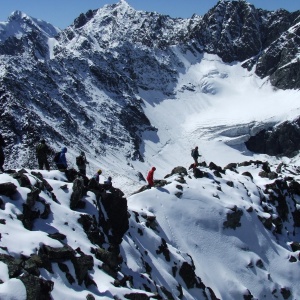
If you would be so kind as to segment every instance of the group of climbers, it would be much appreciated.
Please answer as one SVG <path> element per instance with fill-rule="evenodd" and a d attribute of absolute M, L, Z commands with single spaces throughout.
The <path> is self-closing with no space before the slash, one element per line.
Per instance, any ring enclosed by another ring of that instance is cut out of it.
<path fill-rule="evenodd" d="M 36 148 L 36 156 L 38 161 L 39 169 L 43 169 L 45 167 L 46 170 L 50 171 L 50 166 L 48 161 L 48 157 L 52 152 L 50 148 L 46 143 L 46 142 L 43 138 Z M 53 159 L 56 165 L 58 170 L 63 171 L 67 170 L 68 166 L 66 158 L 67 148 L 63 147 L 61 151 L 56 153 Z M 85 151 L 81 151 L 80 155 L 76 157 L 76 164 L 78 168 L 80 174 L 86 177 L 86 168 L 89 163 L 85 155 Z M 5 147 L 5 142 L 0 132 L 0 171 L 4 172 L 3 166 L 5 157 L 4 154 L 3 147 Z M 154 186 L 154 173 L 156 169 L 155 167 L 152 167 L 148 173 L 146 178 L 148 185 L 147 187 L 150 188 Z M 199 155 L 198 146 L 191 150 L 191 155 L 195 161 L 189 168 L 196 168 L 198 165 L 198 158 L 202 155 Z M 102 170 L 98 170 L 93 176 L 90 180 L 90 184 L 99 185 L 99 180 Z M 109 176 L 102 186 L 103 189 L 108 190 L 112 188 L 112 178 Z"/>
<path fill-rule="evenodd" d="M 198 158 L 202 155 L 200 155 L 198 150 L 198 146 L 196 146 L 191 152 L 191 156 L 193 157 L 194 161 L 190 168 L 196 168 L 198 165 Z M 150 188 L 154 186 L 154 181 L 153 176 L 154 178 L 154 171 L 157 169 L 154 167 L 152 167 L 148 173 L 146 179 L 148 183 L 148 186 L 146 187 Z"/>
<path fill-rule="evenodd" d="M 38 161 L 39 169 L 43 169 L 50 170 L 49 162 L 48 161 L 48 157 L 52 152 L 50 148 L 46 143 L 45 139 L 42 139 L 36 148 L 36 156 Z M 66 157 L 67 149 L 66 147 L 63 147 L 61 151 L 57 152 L 54 156 L 53 161 L 55 162 L 57 169 L 61 171 L 65 171 L 68 169 L 68 165 Z M 76 157 L 76 164 L 78 168 L 78 173 L 85 177 L 86 177 L 86 169 L 89 162 L 88 162 L 84 151 L 81 151 L 80 155 Z M 100 174 L 103 172 L 99 169 L 92 177 L 89 182 L 90 186 L 94 184 L 94 188 L 100 188 L 99 184 Z M 104 183 L 101 188 L 102 189 L 108 190 L 112 188 L 112 178 L 109 176 L 107 180 Z"/>
<path fill-rule="evenodd" d="M 198 159 L 201 155 L 199 153 L 198 146 L 197 146 L 191 150 L 191 156 L 193 157 L 194 161 L 194 162 L 190 167 L 189 169 L 194 169 L 199 165 L 198 160 Z M 146 179 L 148 183 L 148 186 L 146 187 L 150 188 L 154 186 L 154 181 L 153 176 L 154 178 L 154 171 L 157 169 L 154 167 L 152 167 L 148 173 Z"/>
<path fill-rule="evenodd" d="M 36 153 L 38 161 L 39 167 L 42 170 L 44 166 L 49 171 L 50 169 L 48 161 L 47 156 L 50 152 L 49 148 L 46 144 L 44 138 L 36 148 Z M 65 154 L 67 153 L 67 148 L 63 147 L 61 151 L 55 154 L 54 158 L 54 162 L 56 163 L 58 170 L 65 171 L 68 167 L 68 166 Z M 86 176 L 86 167 L 89 163 L 86 158 L 84 151 L 81 151 L 80 155 L 76 157 L 76 164 L 81 175 Z M 99 180 L 102 170 L 98 170 L 92 177 L 89 183 L 90 187 L 94 189 L 99 187 Z M 156 169 L 155 167 L 152 167 L 147 176 L 148 188 L 154 187 L 154 173 Z M 106 190 L 112 189 L 112 178 L 109 176 L 108 178 L 101 187 Z"/>
<path fill-rule="evenodd" d="M 49 153 L 49 147 L 45 144 L 45 140 L 42 140 L 40 144 L 37 147 L 37 156 L 40 170 L 41 168 L 42 170 L 44 165 L 48 171 L 49 169 L 49 165 L 47 159 L 47 153 Z M 65 155 L 68 149 L 65 146 L 60 152 L 56 154 L 54 161 L 55 161 L 58 169 L 63 171 L 67 169 L 68 167 Z M 76 157 L 76 164 L 81 175 L 86 176 L 86 167 L 89 163 L 86 158 L 84 151 L 81 151 L 80 155 Z M 198 158 L 202 155 L 200 155 L 198 150 L 198 146 L 197 146 L 191 150 L 191 156 L 193 157 L 194 161 L 190 168 L 196 168 L 198 165 Z M 146 178 L 148 185 L 149 189 L 154 186 L 154 173 L 156 169 L 155 167 L 152 167 L 148 173 Z M 90 185 L 99 186 L 99 180 L 102 170 L 98 170 L 93 176 L 90 181 Z M 103 187 L 105 189 L 110 189 L 112 186 L 112 178 L 108 176 L 108 179 L 104 182 Z"/>

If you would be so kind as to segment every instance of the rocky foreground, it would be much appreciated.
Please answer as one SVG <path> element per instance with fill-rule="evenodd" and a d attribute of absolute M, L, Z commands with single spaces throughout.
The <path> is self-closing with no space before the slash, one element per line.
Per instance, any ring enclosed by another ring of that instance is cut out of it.
<path fill-rule="evenodd" d="M 191 189 L 199 185 L 203 191 L 197 192 L 200 200 L 208 196 L 204 190 L 210 189 L 209 195 L 211 199 L 222 206 L 222 196 L 232 194 L 233 202 L 227 202 L 218 218 L 221 229 L 228 235 L 235 235 L 245 224 L 244 215 L 260 221 L 264 232 L 276 243 L 285 250 L 285 260 L 290 271 L 294 274 L 300 265 L 300 186 L 299 181 L 300 171 L 298 167 L 281 164 L 274 166 L 262 161 L 249 161 L 240 164 L 233 163 L 223 168 L 211 163 L 201 163 L 196 169 L 180 167 L 175 168 L 164 179 L 155 181 L 156 188 L 149 190 L 145 186 L 128 199 L 134 201 L 138 197 L 141 209 L 134 206 L 128 208 L 127 200 L 119 189 L 105 190 L 96 190 L 88 185 L 88 179 L 79 177 L 75 170 L 69 170 L 65 174 L 58 171 L 11 170 L 4 174 L 0 174 L 0 231 L 1 235 L 0 254 L 0 261 L 7 266 L 7 274 L 0 270 L 0 295 L 4 295 L 1 286 L 14 279 L 21 281 L 26 291 L 26 299 L 59 299 L 62 281 L 67 287 L 68 293 L 87 299 L 99 299 L 104 297 L 114 299 L 220 299 L 220 292 L 212 288 L 202 277 L 197 257 L 190 253 L 183 253 L 176 248 L 182 242 L 169 239 L 163 234 L 163 225 L 156 213 L 146 208 L 149 203 L 140 203 L 152 193 L 160 194 L 163 200 L 165 190 L 170 198 L 184 201 Z M 264 283 L 269 294 L 279 299 L 295 299 L 300 296 L 298 287 L 289 287 L 276 280 L 275 274 L 269 274 L 273 279 L 272 286 L 269 282 Z M 269 270 L 268 263 L 263 256 L 240 268 Z M 163 275 L 168 284 L 162 286 L 157 261 L 148 259 L 152 254 L 156 257 L 168 272 Z M 126 251 L 127 243 L 135 246 L 130 250 L 141 263 L 141 267 L 135 269 Z M 257 295 L 249 287 L 240 295 L 240 299 L 257 299 Z M 29 237 L 18 247 L 14 244 L 19 235 Z M 176 286 L 175 290 L 170 288 L 170 281 Z M 247 228 L 250 234 L 252 228 Z"/>

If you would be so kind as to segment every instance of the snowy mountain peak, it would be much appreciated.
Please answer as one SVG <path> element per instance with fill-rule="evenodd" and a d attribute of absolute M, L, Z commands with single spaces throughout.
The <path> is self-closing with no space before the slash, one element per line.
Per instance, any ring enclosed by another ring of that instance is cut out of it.
<path fill-rule="evenodd" d="M 49 23 L 38 19 L 33 18 L 29 16 L 23 12 L 17 10 L 12 13 L 8 19 L 8 21 L 0 23 L 0 40 L 3 41 L 8 38 L 11 37 L 21 38 L 24 34 L 29 34 L 36 31 L 48 38 L 49 37 L 53 37 L 57 35 L 60 31 L 60 30 Z"/>
<path fill-rule="evenodd" d="M 21 11 L 17 10 L 13 12 L 12 12 L 8 19 L 8 21 L 13 21 L 11 20 L 19 21 L 23 19 L 29 19 L 30 17 L 28 15 Z"/>
<path fill-rule="evenodd" d="M 119 10 L 124 11 L 130 10 L 134 10 L 128 3 L 126 0 L 121 0 L 116 4 L 116 8 Z"/>

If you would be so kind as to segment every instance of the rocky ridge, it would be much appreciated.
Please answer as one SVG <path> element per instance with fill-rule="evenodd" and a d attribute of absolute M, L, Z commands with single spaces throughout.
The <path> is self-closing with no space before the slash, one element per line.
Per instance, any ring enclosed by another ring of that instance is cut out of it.
<path fill-rule="evenodd" d="M 129 206 L 121 191 L 114 189 L 108 192 L 99 192 L 88 186 L 87 179 L 78 176 L 76 170 L 69 170 L 64 174 L 54 170 L 47 173 L 27 170 L 11 171 L 7 174 L 0 175 L 0 198 L 1 202 L 0 219 L 1 234 L 0 261 L 9 266 L 7 278 L 21 280 L 25 287 L 28 299 L 52 299 L 50 295 L 59 295 L 60 285 L 57 280 L 67 283 L 71 296 L 73 288 L 80 289 L 87 299 L 98 299 L 104 296 L 110 299 L 141 299 L 205 299 L 209 298 L 218 299 L 221 292 L 210 287 L 202 277 L 201 260 L 191 249 L 187 254 L 179 249 L 176 240 L 171 240 L 165 237 L 160 217 L 144 206 L 140 209 Z M 238 238 L 240 230 L 247 230 L 249 236 L 253 235 L 246 219 L 260 220 L 261 226 L 260 231 L 281 249 L 279 258 L 293 274 L 300 262 L 299 230 L 300 224 L 300 199 L 299 168 L 283 164 L 275 165 L 260 161 L 246 161 L 238 164 L 234 163 L 222 168 L 213 163 L 202 162 L 198 168 L 188 170 L 183 167 L 176 167 L 163 179 L 155 181 L 156 193 L 163 193 L 168 190 L 169 200 L 165 199 L 165 205 L 176 200 L 188 202 L 187 193 L 196 184 L 204 187 L 197 197 L 200 206 L 204 198 L 225 207 L 226 214 L 220 213 L 217 218 L 222 234 Z M 259 269 L 265 270 L 273 280 L 264 282 L 265 290 L 261 291 L 267 298 L 272 296 L 281 299 L 293 299 L 299 297 L 300 290 L 295 286 L 276 281 L 276 271 L 271 268 L 273 261 L 268 261 L 260 252 L 252 253 L 253 248 L 245 236 L 243 242 L 251 258 L 255 254 L 255 260 L 246 265 L 235 265 L 238 270 L 245 269 L 250 274 L 257 274 L 252 281 L 260 280 Z M 9 244 L 9 239 L 13 238 L 11 228 L 16 226 L 34 242 L 36 231 L 43 231 L 43 242 L 32 246 L 32 252 L 20 253 Z M 257 290 L 250 286 L 245 286 L 246 290 L 240 297 L 246 299 L 258 299 Z M 101 276 L 110 277 L 111 287 L 109 293 L 103 293 Z M 166 270 L 173 270 L 164 274 L 166 281 L 162 285 L 157 262 Z M 144 187 L 132 196 L 140 199 L 146 196 L 148 190 Z M 129 258 L 132 254 L 143 264 L 137 270 Z M 57 220 L 58 214 L 63 210 L 67 211 L 64 222 L 60 226 Z M 221 199 L 229 192 L 232 196 L 234 205 Z M 126 251 L 129 245 L 136 245 L 130 251 L 130 255 Z M 154 255 L 158 260 L 150 259 Z"/>

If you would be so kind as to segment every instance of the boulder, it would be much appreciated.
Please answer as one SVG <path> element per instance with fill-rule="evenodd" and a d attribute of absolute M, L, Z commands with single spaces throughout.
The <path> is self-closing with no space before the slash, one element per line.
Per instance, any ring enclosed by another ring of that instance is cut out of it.
<path fill-rule="evenodd" d="M 66 244 L 61 247 L 57 248 L 52 247 L 47 245 L 43 245 L 40 247 L 38 255 L 43 259 L 43 257 L 46 257 L 49 261 L 54 262 L 59 262 L 71 259 L 74 257 L 75 253 L 73 249 L 68 245 Z"/>
<path fill-rule="evenodd" d="M 3 195 L 8 197 L 12 197 L 17 191 L 17 186 L 14 184 L 10 182 L 6 182 L 8 183 L 0 183 L 0 195 Z"/>
<path fill-rule="evenodd" d="M 76 252 L 80 254 L 80 256 L 77 255 L 73 256 L 71 260 L 74 266 L 75 272 L 79 286 L 80 285 L 83 283 L 84 280 L 86 286 L 88 286 L 87 282 L 89 282 L 88 277 L 88 271 L 93 269 L 94 264 L 93 259 L 94 258 L 90 255 L 87 255 L 80 251 L 78 251 Z"/>
<path fill-rule="evenodd" d="M 114 244 L 119 245 L 122 241 L 123 236 L 129 227 L 128 213 L 127 208 L 127 199 L 122 197 L 119 193 L 107 193 L 103 192 L 101 195 L 101 199 L 102 207 L 99 207 L 99 221 L 110 242 L 110 243 Z M 107 215 L 107 219 L 102 216 Z M 104 208 L 105 212 L 102 211 Z"/>
<path fill-rule="evenodd" d="M 170 172 L 172 173 L 167 175 L 163 178 L 167 178 L 175 174 L 183 175 L 187 175 L 188 173 L 187 174 L 187 169 L 185 167 L 179 166 L 177 167 L 176 167 Z"/>
<path fill-rule="evenodd" d="M 54 284 L 52 281 L 37 277 L 30 274 L 23 274 L 17 278 L 20 279 L 23 283 L 26 289 L 26 293 L 27 295 L 26 300 L 38 300 L 36 299 L 50 300 L 52 299 L 51 294 L 51 290 L 52 292 Z"/>
<path fill-rule="evenodd" d="M 23 169 L 15 173 L 11 174 L 12 177 L 18 181 L 21 187 L 26 187 L 30 188 L 31 187 L 31 183 L 28 177 L 25 175 L 27 172 L 27 171 Z"/>
<path fill-rule="evenodd" d="M 243 211 L 235 206 L 235 207 L 232 208 L 230 212 L 227 213 L 227 219 L 228 220 L 224 221 L 223 226 L 225 228 L 229 228 L 236 229 L 236 228 L 241 226 L 241 225 L 240 221 L 243 214 Z"/>
<path fill-rule="evenodd" d="M 93 216 L 86 214 L 81 214 L 79 220 L 78 218 L 78 222 L 82 225 L 84 230 L 87 235 L 87 236 L 92 243 L 97 245 L 100 247 L 101 247 L 105 240 L 105 238 L 99 229 L 97 222 Z"/>
<path fill-rule="evenodd" d="M 82 177 L 78 177 L 74 180 L 73 185 L 73 191 L 71 195 L 70 203 L 70 207 L 71 209 L 75 209 L 78 208 L 80 202 L 81 202 L 85 192 L 85 188 L 84 181 Z"/>

